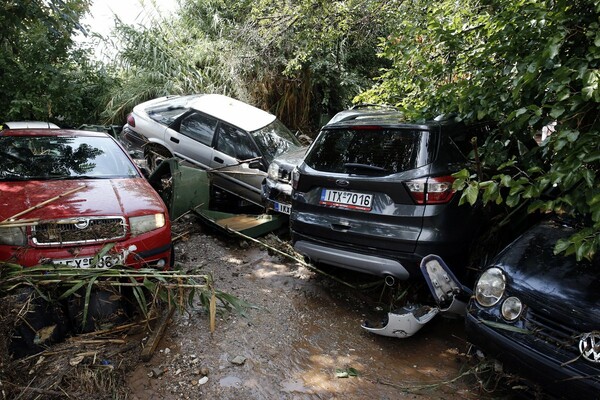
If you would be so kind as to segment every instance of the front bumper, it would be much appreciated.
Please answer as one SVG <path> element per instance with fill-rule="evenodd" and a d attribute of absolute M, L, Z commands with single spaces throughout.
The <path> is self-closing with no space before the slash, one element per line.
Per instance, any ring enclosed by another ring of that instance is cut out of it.
<path fill-rule="evenodd" d="M 289 215 L 291 211 L 291 193 L 292 189 L 289 183 L 275 182 L 266 178 L 262 185 L 262 198 L 265 209 Z"/>
<path fill-rule="evenodd" d="M 583 360 L 559 360 L 553 357 L 549 351 L 543 352 L 537 347 L 546 345 L 542 340 L 527 342 L 524 338 L 529 335 L 514 333 L 505 333 L 500 329 L 496 329 L 484 324 L 479 318 L 469 312 L 466 316 L 465 328 L 468 341 L 487 354 L 500 361 L 511 371 L 541 386 L 546 393 L 559 398 L 571 398 L 576 395 L 578 399 L 598 399 L 600 392 L 600 378 L 597 371 L 594 375 L 593 366 Z"/>
<path fill-rule="evenodd" d="M 135 237 L 131 237 L 123 241 L 115 242 L 113 247 L 106 254 L 122 257 L 124 265 L 135 268 L 149 267 L 168 268 L 173 265 L 170 225 Z M 52 260 L 82 260 L 92 258 L 102 251 L 109 242 L 104 243 L 79 245 L 43 247 L 30 245 L 26 246 L 16 246 L 0 245 L 0 261 L 18 264 L 25 267 L 30 267 L 42 264 L 52 264 Z M 81 262 L 74 262 L 65 265 L 80 266 Z"/>

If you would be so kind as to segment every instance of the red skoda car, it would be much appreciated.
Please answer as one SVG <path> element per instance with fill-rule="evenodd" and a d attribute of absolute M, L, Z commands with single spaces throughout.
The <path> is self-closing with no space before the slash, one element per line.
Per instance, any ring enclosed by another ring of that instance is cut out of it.
<path fill-rule="evenodd" d="M 168 268 L 172 262 L 171 228 L 167 210 L 162 200 L 149 184 L 124 150 L 113 138 L 103 133 L 50 129 L 23 129 L 0 131 L 0 261 L 15 263 L 25 266 L 44 264 L 61 264 L 77 267 L 109 267 L 120 264 L 136 267 Z"/>

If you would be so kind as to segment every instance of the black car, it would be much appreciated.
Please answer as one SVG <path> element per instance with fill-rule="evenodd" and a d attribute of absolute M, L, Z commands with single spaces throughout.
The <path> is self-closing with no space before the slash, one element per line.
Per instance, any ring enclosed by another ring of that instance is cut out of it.
<path fill-rule="evenodd" d="M 596 256 L 593 261 L 577 262 L 574 256 L 554 255 L 553 248 L 557 240 L 574 233 L 570 225 L 557 220 L 548 220 L 535 226 L 526 232 L 499 254 L 477 281 L 473 297 L 467 305 L 466 330 L 468 340 L 486 354 L 502 362 L 505 369 L 537 383 L 546 395 L 559 398 L 598 399 L 600 395 L 600 282 L 600 257 Z"/>
<path fill-rule="evenodd" d="M 291 210 L 291 194 L 292 190 L 291 181 L 291 174 L 294 168 L 301 163 L 308 147 L 303 147 L 300 149 L 289 152 L 281 156 L 274 159 L 269 166 L 268 174 L 263 182 L 262 189 L 262 198 L 266 209 L 285 214 L 290 214 Z M 349 109 L 339 112 L 329 120 L 328 124 L 332 124 L 336 122 L 376 117 L 391 114 L 398 115 L 398 110 L 393 107 L 385 105 L 367 104 L 360 104 Z"/>
<path fill-rule="evenodd" d="M 309 149 L 302 164 L 295 170 L 292 178 L 294 188 L 290 224 L 293 244 L 296 251 L 312 260 L 372 274 L 403 279 L 420 276 L 419 264 L 424 255 L 435 254 L 441 256 L 460 278 L 463 274 L 469 244 L 476 236 L 480 226 L 485 223 L 480 207 L 459 206 L 459 197 L 452 188 L 454 179 L 451 175 L 469 164 L 469 154 L 472 150 L 471 137 L 480 137 L 489 129 L 487 125 L 467 126 L 452 119 L 442 118 L 421 123 L 407 123 L 402 113 L 389 111 L 382 114 L 336 121 L 325 126 Z"/>

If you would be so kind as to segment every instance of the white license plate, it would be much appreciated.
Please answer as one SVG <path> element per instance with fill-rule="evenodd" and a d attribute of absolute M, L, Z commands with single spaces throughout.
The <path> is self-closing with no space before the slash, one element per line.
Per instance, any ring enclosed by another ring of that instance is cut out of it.
<path fill-rule="evenodd" d="M 123 260 L 121 255 L 106 255 L 101 258 L 98 261 L 94 266 L 92 264 L 94 257 L 85 257 L 81 258 L 67 259 L 53 260 L 54 264 L 60 264 L 72 267 L 81 268 L 110 268 L 116 265 L 123 265 Z"/>
<path fill-rule="evenodd" d="M 291 212 L 291 205 L 275 202 L 274 203 L 274 210 L 278 212 L 284 213 L 289 215 Z"/>
<path fill-rule="evenodd" d="M 334 190 L 326 189 L 322 189 L 321 198 L 319 204 L 336 207 L 360 210 L 366 211 L 370 211 L 372 207 L 372 199 L 374 197 L 370 194 Z"/>

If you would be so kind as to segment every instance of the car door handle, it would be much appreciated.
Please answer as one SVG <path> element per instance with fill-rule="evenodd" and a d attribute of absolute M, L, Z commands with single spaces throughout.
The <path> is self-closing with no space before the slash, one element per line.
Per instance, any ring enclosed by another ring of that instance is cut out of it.
<path fill-rule="evenodd" d="M 218 157 L 214 157 L 214 161 L 221 164 L 224 163 L 224 160 Z"/>
<path fill-rule="evenodd" d="M 170 137 L 170 141 L 174 142 L 175 143 L 179 143 L 180 141 L 180 140 L 174 137 Z"/>

